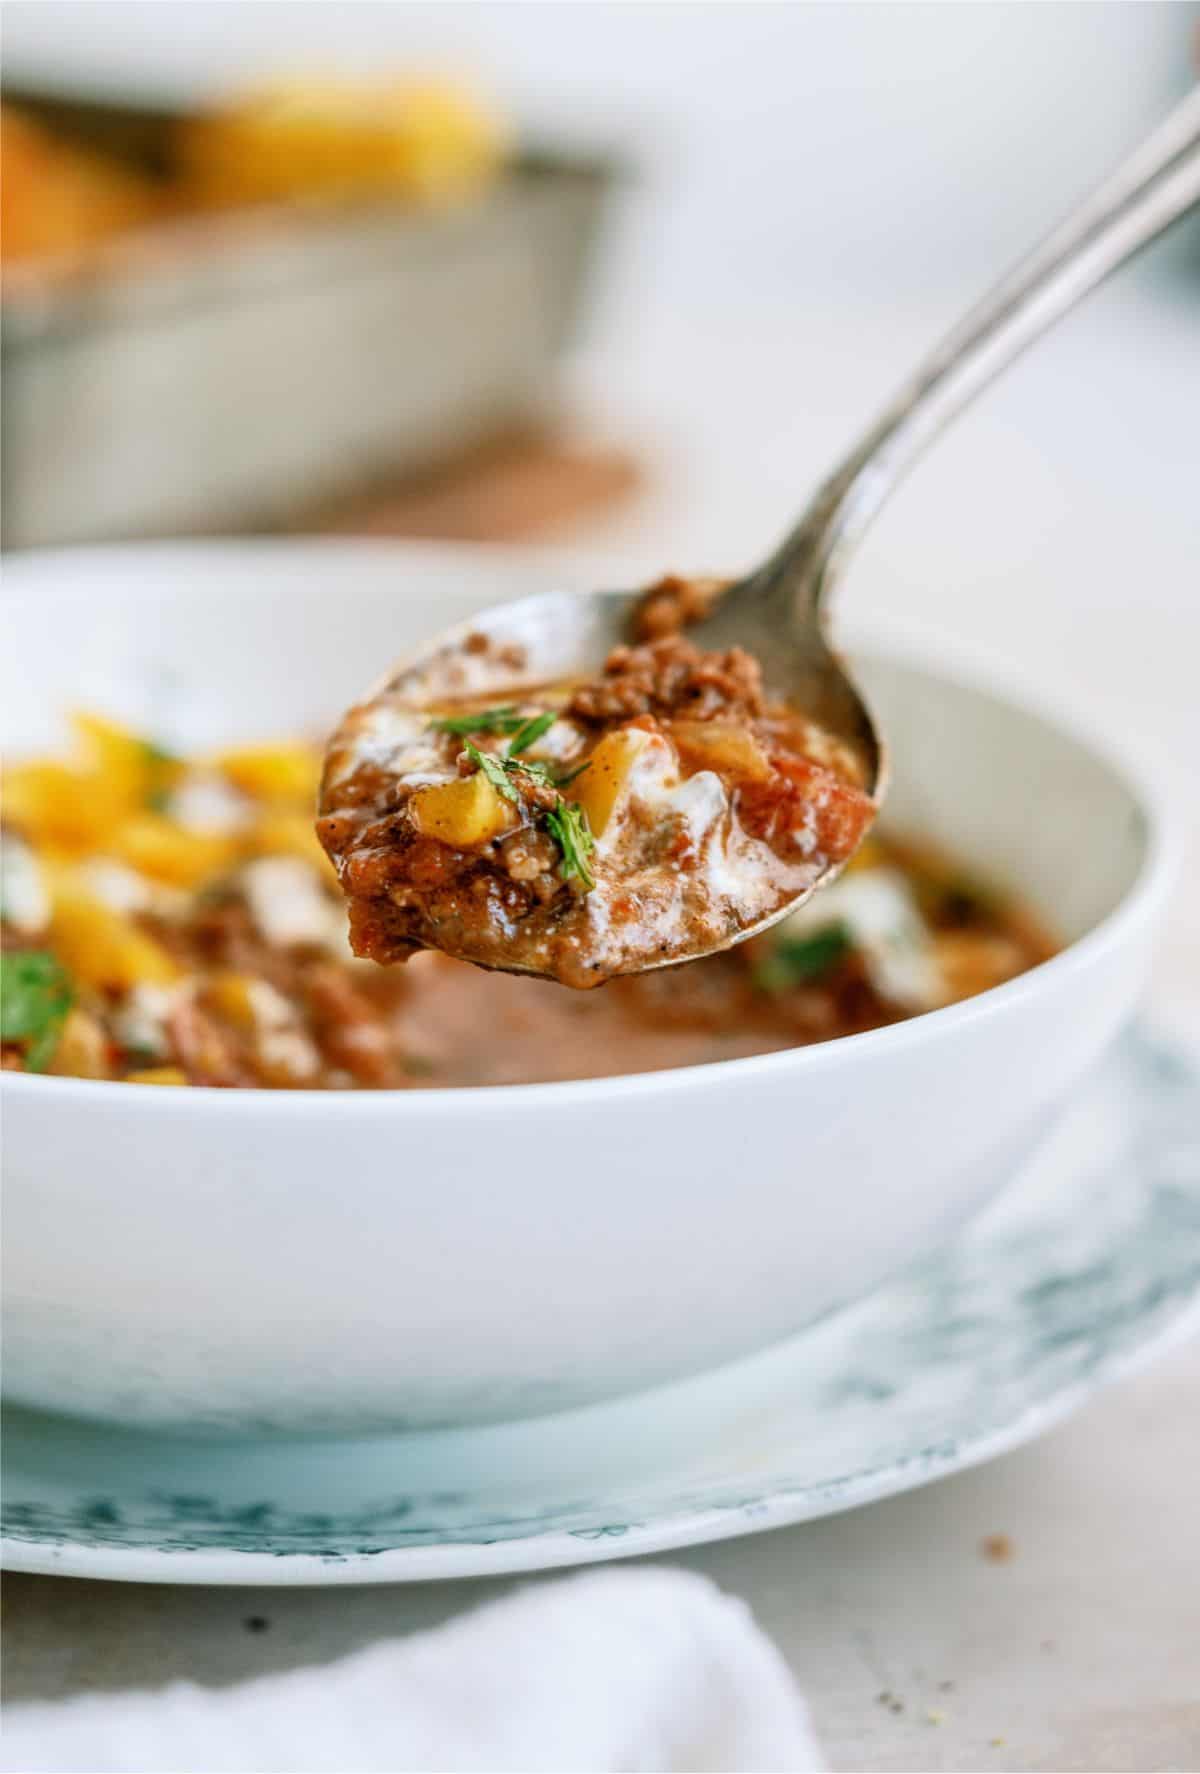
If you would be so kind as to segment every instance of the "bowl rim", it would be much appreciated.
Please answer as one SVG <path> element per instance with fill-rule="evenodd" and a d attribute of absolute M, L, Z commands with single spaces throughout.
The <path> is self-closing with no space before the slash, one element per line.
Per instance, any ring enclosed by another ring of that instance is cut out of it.
<path fill-rule="evenodd" d="M 1142 856 L 1133 879 L 1113 908 L 1080 937 L 1018 977 L 962 1001 L 880 1028 L 768 1053 L 596 1078 L 495 1085 L 412 1087 L 389 1091 L 239 1089 L 170 1085 L 138 1090 L 121 1081 L 66 1078 L 5 1071 L 0 1074 L 0 1094 L 19 1102 L 32 1094 L 48 1106 L 129 1101 L 134 1115 L 178 1114 L 182 1103 L 193 1113 L 233 1116 L 264 1112 L 302 1118 L 315 1113 L 369 1119 L 391 1115 L 401 1101 L 407 1115 L 494 1112 L 506 1104 L 591 1107 L 659 1093 L 673 1096 L 737 1079 L 746 1081 L 852 1063 L 855 1056 L 903 1050 L 955 1036 L 982 1021 L 992 1021 L 1097 963 L 1123 943 L 1128 932 L 1162 908 L 1180 867 L 1183 850 L 1182 821 L 1165 786 L 1163 766 L 1139 743 L 1117 748 L 1096 714 L 1056 691 L 1050 695 L 1010 662 L 999 662 L 977 646 L 876 620 L 866 624 L 846 623 L 842 644 L 910 670 L 942 678 L 1043 723 L 1097 758 L 1127 790 L 1142 822 Z M 233 553 L 301 559 L 341 554 L 348 569 L 367 559 L 451 564 L 453 558 L 536 565 L 540 573 L 556 568 L 580 584 L 628 585 L 646 579 L 645 562 L 618 551 L 516 544 L 364 538 L 268 538 L 258 537 L 146 542 L 20 551 L 8 556 L 9 566 L 53 580 L 61 567 L 83 574 L 96 557 L 112 566 L 182 553 L 218 568 Z M 87 595 L 87 586 L 68 583 L 37 585 L 38 599 Z M 3 596 L 14 601 L 22 588 L 9 588 Z"/>

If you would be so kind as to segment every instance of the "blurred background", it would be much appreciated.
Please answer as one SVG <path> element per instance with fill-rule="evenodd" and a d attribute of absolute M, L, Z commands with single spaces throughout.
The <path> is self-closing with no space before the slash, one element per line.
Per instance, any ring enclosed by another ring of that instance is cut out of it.
<path fill-rule="evenodd" d="M 72 4 L 7 0 L 4 21 L 4 521 L 8 546 L 131 535 L 246 530 L 328 530 L 605 544 L 629 556 L 632 570 L 736 570 L 788 523 L 818 475 L 964 305 L 1105 171 L 1195 79 L 1200 8 L 1190 4 L 508 4 Z M 943 442 L 880 521 L 846 590 L 844 618 L 972 642 L 1109 707 L 1119 697 L 1130 732 L 1168 706 L 1166 745 L 1195 740 L 1192 670 L 1176 624 L 1194 603 L 1200 527 L 1195 420 L 1200 389 L 1200 239 L 1184 225 L 1047 340 Z M 1134 609 L 1154 671 L 1131 669 L 1127 634 Z"/>

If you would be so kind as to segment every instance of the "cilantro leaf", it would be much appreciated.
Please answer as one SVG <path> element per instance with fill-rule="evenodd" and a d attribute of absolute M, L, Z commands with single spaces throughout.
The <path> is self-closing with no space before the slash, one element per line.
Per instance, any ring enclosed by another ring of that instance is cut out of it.
<path fill-rule="evenodd" d="M 551 766 L 544 762 L 508 757 L 503 760 L 503 768 L 511 774 L 523 774 L 546 786 L 555 786 L 556 780 Z"/>
<path fill-rule="evenodd" d="M 511 773 L 522 773 L 547 786 L 560 789 L 570 784 L 590 766 L 590 759 L 570 770 L 560 773 L 553 764 L 540 761 L 508 757 L 503 760 L 505 769 Z"/>
<path fill-rule="evenodd" d="M 578 877 L 586 890 L 590 892 L 595 886 L 595 879 L 589 864 L 589 859 L 596 846 L 586 812 L 581 806 L 560 798 L 557 806 L 548 812 L 546 818 L 547 828 L 562 852 L 561 875 L 564 880 Z"/>
<path fill-rule="evenodd" d="M 514 805 L 521 805 L 521 796 L 506 772 L 504 762 L 493 754 L 482 751 L 468 738 L 465 742 L 466 751 L 498 793 Z"/>
<path fill-rule="evenodd" d="M 853 946 L 850 931 L 844 923 L 837 921 L 821 927 L 802 937 L 784 937 L 776 941 L 767 955 L 755 966 L 752 977 L 755 987 L 770 995 L 781 995 L 799 985 L 819 980 L 841 962 Z"/>
<path fill-rule="evenodd" d="M 541 738 L 555 722 L 557 716 L 554 711 L 546 711 L 530 717 L 520 725 L 510 740 L 507 750 L 507 758 L 514 758 L 522 751 L 529 748 Z"/>
<path fill-rule="evenodd" d="M 485 732 L 500 734 L 518 733 L 526 721 L 513 704 L 479 711 L 461 716 L 439 717 L 433 719 L 428 723 L 431 730 L 462 736 Z"/>
<path fill-rule="evenodd" d="M 0 958 L 0 1040 L 24 1044 L 24 1064 L 29 1071 L 43 1071 L 51 1060 L 74 996 L 69 977 L 55 957 L 44 950 L 9 951 Z"/>

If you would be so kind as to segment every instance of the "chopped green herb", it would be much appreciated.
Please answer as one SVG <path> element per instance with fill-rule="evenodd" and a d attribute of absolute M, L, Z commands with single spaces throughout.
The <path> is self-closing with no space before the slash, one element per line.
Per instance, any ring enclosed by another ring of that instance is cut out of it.
<path fill-rule="evenodd" d="M 775 942 L 767 956 L 755 966 L 752 978 L 756 988 L 771 995 L 780 995 L 802 984 L 811 983 L 821 978 L 843 959 L 852 947 L 851 933 L 845 924 L 835 921 L 803 937 L 783 938 Z"/>
<path fill-rule="evenodd" d="M 588 862 L 596 843 L 583 807 L 560 798 L 558 805 L 547 813 L 547 828 L 562 852 L 561 875 L 565 881 L 577 876 L 587 891 L 593 890 L 596 882 Z"/>
<path fill-rule="evenodd" d="M 506 773 L 504 762 L 493 754 L 482 751 L 468 739 L 464 742 L 466 751 L 498 793 L 515 805 L 521 805 L 521 797 L 518 791 Z"/>
<path fill-rule="evenodd" d="M 551 766 L 543 762 L 506 758 L 503 762 L 503 767 L 512 777 L 519 778 L 524 777 L 541 786 L 553 788 L 557 784 Z"/>
<path fill-rule="evenodd" d="M 0 1040 L 24 1044 L 25 1069 L 39 1072 L 44 1070 L 52 1058 L 74 995 L 68 975 L 54 956 L 44 950 L 9 951 L 0 958 Z"/>
<path fill-rule="evenodd" d="M 439 717 L 430 721 L 429 725 L 432 730 L 462 736 L 483 732 L 501 734 L 519 733 L 526 720 L 513 705 L 507 705 L 460 716 Z"/>
<path fill-rule="evenodd" d="M 529 748 L 541 738 L 556 721 L 558 715 L 553 711 L 546 711 L 530 717 L 520 725 L 510 740 L 507 750 L 507 758 L 515 758 L 520 752 Z"/>
<path fill-rule="evenodd" d="M 504 768 L 511 773 L 521 772 L 533 778 L 540 783 L 560 789 L 572 782 L 590 766 L 590 759 L 570 771 L 560 772 L 552 764 L 509 757 L 504 760 Z"/>

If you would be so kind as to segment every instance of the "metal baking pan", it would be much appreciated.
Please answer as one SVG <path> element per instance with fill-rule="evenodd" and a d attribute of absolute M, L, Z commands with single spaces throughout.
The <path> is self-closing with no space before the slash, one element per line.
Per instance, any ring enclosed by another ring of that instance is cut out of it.
<path fill-rule="evenodd" d="M 355 205 L 242 211 L 161 225 L 101 249 L 75 268 L 19 266 L 5 276 L 0 305 L 3 390 L 3 540 L 6 547 L 271 526 L 293 522 L 305 509 L 445 457 L 545 404 L 555 364 L 576 316 L 614 167 L 608 162 L 527 156 L 510 167 L 488 194 L 461 209 L 429 214 L 379 198 Z M 69 108 L 95 136 L 122 132 L 152 158 L 156 120 L 148 113 L 91 104 Z M 53 118 L 54 103 L 34 100 L 34 108 Z"/>

